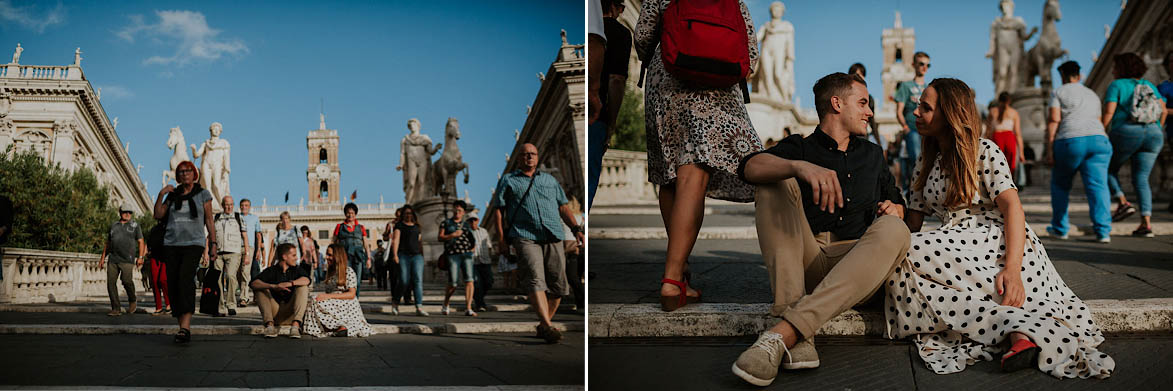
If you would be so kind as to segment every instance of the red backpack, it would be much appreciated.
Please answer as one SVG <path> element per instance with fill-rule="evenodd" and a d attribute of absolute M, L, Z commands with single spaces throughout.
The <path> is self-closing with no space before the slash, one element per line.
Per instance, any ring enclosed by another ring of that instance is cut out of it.
<path fill-rule="evenodd" d="M 660 40 L 662 60 L 667 71 L 679 79 L 703 87 L 726 88 L 742 82 L 744 94 L 749 95 L 744 85 L 750 70 L 750 65 L 746 25 L 737 0 L 672 0 L 664 11 L 661 20 L 661 35 Z"/>

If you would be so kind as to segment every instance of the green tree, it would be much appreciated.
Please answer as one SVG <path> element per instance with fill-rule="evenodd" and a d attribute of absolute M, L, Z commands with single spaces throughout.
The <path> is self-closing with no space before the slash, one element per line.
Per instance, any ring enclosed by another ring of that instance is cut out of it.
<path fill-rule="evenodd" d="M 616 119 L 615 131 L 612 132 L 611 147 L 615 149 L 633 151 L 646 152 L 647 146 L 645 131 L 645 123 L 643 103 L 643 93 L 627 85 L 623 101 Z"/>
<path fill-rule="evenodd" d="M 86 253 L 99 253 L 104 246 L 108 227 L 117 217 L 116 207 L 110 205 L 108 188 L 99 184 L 92 171 L 81 169 L 68 171 L 55 164 L 50 166 L 38 155 L 30 152 L 13 154 L 10 146 L 0 157 L 0 194 L 7 196 L 12 200 L 15 211 L 12 234 L 7 246 L 21 248 Z"/>

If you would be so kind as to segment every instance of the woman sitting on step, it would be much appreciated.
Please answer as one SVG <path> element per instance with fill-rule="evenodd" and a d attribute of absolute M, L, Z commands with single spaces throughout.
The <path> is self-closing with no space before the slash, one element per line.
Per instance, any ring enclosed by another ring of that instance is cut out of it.
<path fill-rule="evenodd" d="M 343 336 L 365 337 L 375 333 L 364 318 L 356 292 L 358 281 L 356 274 L 349 266 L 345 249 L 339 244 L 331 244 L 326 251 L 326 258 L 328 263 L 327 276 L 324 282 L 326 286 L 326 293 L 318 294 L 310 299 L 309 310 L 306 315 L 304 325 L 305 332 L 316 337 Z"/>

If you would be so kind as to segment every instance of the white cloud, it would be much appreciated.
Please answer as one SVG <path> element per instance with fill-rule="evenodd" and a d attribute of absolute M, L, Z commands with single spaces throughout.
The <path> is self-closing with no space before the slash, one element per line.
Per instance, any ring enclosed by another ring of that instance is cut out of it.
<path fill-rule="evenodd" d="M 146 24 L 142 15 L 129 15 L 130 25 L 115 33 L 118 37 L 131 43 L 135 42 L 135 37 L 141 35 L 174 48 L 174 52 L 169 55 L 153 55 L 144 60 L 144 64 L 153 64 L 164 65 L 173 64 L 183 66 L 193 62 L 217 60 L 226 55 L 242 55 L 249 52 L 248 48 L 242 40 L 233 38 L 224 38 L 218 37 L 221 31 L 210 27 L 204 15 L 200 12 L 180 10 L 156 11 L 159 21 L 154 24 Z"/>
<path fill-rule="evenodd" d="M 117 85 L 103 85 L 95 87 L 101 88 L 103 97 L 107 99 L 122 99 L 134 97 L 134 93 L 125 87 Z"/>
<path fill-rule="evenodd" d="M 29 29 L 38 33 L 43 33 L 46 28 L 50 26 L 63 23 L 65 19 L 65 9 L 63 4 L 59 2 L 56 7 L 42 14 L 35 11 L 33 6 L 19 7 L 12 4 L 10 0 L 0 0 L 0 20 L 7 24 L 11 23 Z"/>

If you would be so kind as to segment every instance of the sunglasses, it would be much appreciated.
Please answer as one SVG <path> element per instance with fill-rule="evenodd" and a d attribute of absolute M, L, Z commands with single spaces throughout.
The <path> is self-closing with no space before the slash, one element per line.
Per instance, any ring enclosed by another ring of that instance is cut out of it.
<path fill-rule="evenodd" d="M 930 68 L 932 64 L 928 63 L 922 62 L 918 62 L 914 64 L 917 66 L 923 66 L 927 68 Z"/>

